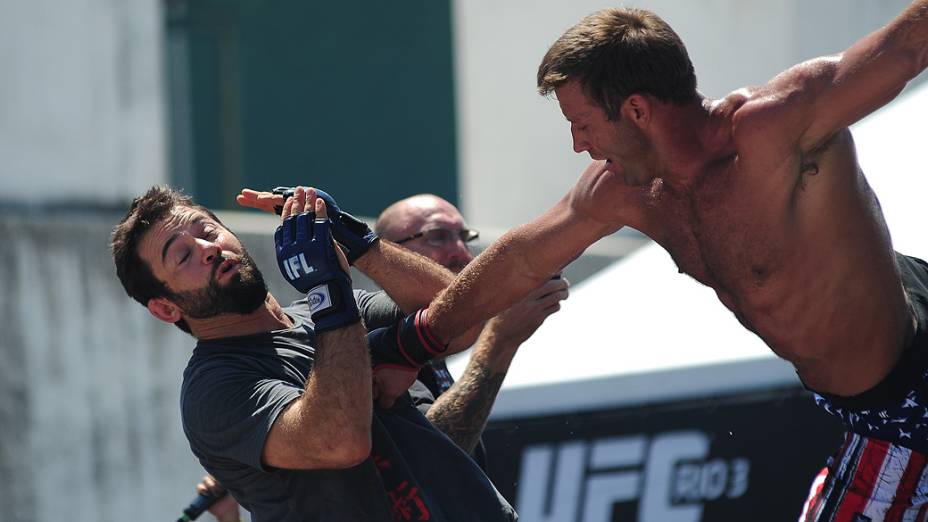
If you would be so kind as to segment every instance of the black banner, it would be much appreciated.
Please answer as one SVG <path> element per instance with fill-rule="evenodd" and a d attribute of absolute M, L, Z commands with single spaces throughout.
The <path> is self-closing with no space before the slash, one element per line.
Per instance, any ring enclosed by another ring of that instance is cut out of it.
<path fill-rule="evenodd" d="M 489 474 L 502 494 L 514 504 L 522 520 L 529 522 L 602 522 L 797 521 L 812 480 L 841 442 L 843 431 L 839 422 L 815 406 L 810 395 L 799 388 L 761 393 L 649 406 L 492 422 L 483 436 L 489 453 Z"/>

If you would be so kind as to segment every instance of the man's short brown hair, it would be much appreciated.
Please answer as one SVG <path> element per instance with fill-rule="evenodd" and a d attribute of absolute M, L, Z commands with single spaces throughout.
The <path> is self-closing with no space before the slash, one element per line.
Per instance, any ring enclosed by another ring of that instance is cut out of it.
<path fill-rule="evenodd" d="M 695 73 L 684 44 L 672 28 L 658 16 L 646 10 L 612 8 L 593 13 L 565 32 L 547 51 L 538 69 L 537 82 L 539 92 L 544 96 L 572 80 L 578 80 L 585 94 L 612 119 L 616 118 L 622 102 L 632 93 L 649 94 L 664 102 L 684 103 L 697 98 Z"/>

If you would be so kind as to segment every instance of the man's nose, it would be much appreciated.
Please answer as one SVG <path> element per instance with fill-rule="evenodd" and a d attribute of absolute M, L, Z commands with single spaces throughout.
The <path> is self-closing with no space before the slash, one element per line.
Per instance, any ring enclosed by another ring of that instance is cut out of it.
<path fill-rule="evenodd" d="M 577 153 L 581 153 L 589 149 L 589 145 L 580 132 L 573 129 L 571 129 L 572 138 L 573 142 L 573 150 Z"/>
<path fill-rule="evenodd" d="M 202 239 L 196 239 L 197 247 L 201 253 L 202 262 L 205 264 L 211 264 L 215 262 L 216 257 L 221 255 L 222 249 L 218 244 Z"/>
<path fill-rule="evenodd" d="M 446 254 L 446 259 L 449 261 L 468 263 L 473 257 L 473 256 L 465 242 L 459 237 L 455 237 L 453 241 L 448 244 L 448 248 Z"/>

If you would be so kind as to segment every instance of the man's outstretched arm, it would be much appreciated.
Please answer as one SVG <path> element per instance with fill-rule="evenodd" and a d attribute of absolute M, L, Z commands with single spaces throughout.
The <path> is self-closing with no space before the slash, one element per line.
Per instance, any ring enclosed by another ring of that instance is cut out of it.
<path fill-rule="evenodd" d="M 838 132 L 856 122 L 886 104 L 899 94 L 908 82 L 928 66 L 928 0 L 917 0 L 891 22 L 861 39 L 840 54 L 818 58 L 796 65 L 774 78 L 757 93 L 758 106 L 779 105 L 781 110 L 763 113 L 775 116 L 765 124 L 745 126 L 757 128 L 769 140 L 772 133 L 780 132 L 798 142 L 800 150 L 809 151 L 818 148 Z"/>
<path fill-rule="evenodd" d="M 494 316 L 524 297 L 577 257 L 591 244 L 628 223 L 623 217 L 632 209 L 641 207 L 637 200 L 641 191 L 620 184 L 609 168 L 619 168 L 597 160 L 588 167 L 572 190 L 547 212 L 530 222 L 507 232 L 465 267 L 452 284 L 429 306 L 429 327 L 442 340 L 453 338 L 475 325 Z"/>

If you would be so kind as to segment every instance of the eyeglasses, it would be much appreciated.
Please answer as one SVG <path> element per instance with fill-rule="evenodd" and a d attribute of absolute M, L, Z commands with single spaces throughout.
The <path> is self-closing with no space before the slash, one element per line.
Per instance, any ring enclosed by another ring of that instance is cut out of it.
<path fill-rule="evenodd" d="M 459 239 L 465 243 L 471 242 L 479 237 L 479 231 L 472 229 L 453 230 L 442 228 L 435 228 L 424 230 L 395 242 L 397 244 L 401 244 L 416 239 L 423 236 L 428 244 L 434 246 L 441 246 Z"/>

